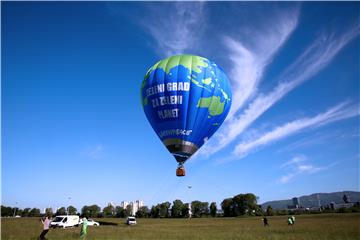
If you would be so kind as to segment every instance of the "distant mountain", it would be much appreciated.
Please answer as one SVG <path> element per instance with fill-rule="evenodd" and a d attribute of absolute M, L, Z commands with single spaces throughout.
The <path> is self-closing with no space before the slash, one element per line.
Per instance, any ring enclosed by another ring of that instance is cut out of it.
<path fill-rule="evenodd" d="M 344 203 L 343 198 L 344 194 L 345 194 L 349 197 L 349 201 L 352 202 L 360 202 L 360 192 L 352 191 L 341 191 L 343 192 L 323 193 L 316 193 L 306 196 L 297 197 L 299 198 L 299 200 L 300 206 L 305 207 L 314 207 L 318 206 L 318 202 L 320 199 L 320 204 L 323 206 L 329 205 L 331 202 L 340 203 Z M 293 203 L 292 199 L 289 199 L 285 200 L 279 200 L 266 202 L 260 205 L 264 208 L 266 208 L 269 204 L 274 209 L 286 209 L 288 205 L 293 205 Z"/>

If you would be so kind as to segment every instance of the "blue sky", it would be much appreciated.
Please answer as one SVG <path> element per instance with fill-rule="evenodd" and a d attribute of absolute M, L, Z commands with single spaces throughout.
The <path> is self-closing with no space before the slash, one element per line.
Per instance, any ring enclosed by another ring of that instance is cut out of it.
<path fill-rule="evenodd" d="M 188 3 L 102 2 L 2 2 L 2 143 L 1 180 L 2 204 L 21 207 L 58 207 L 72 204 L 79 208 L 86 204 L 97 204 L 103 207 L 109 202 L 119 203 L 124 200 L 143 199 L 148 206 L 159 202 L 180 199 L 184 201 L 195 200 L 220 202 L 239 193 L 251 192 L 259 196 L 260 203 L 270 200 L 289 198 L 313 193 L 349 190 L 359 191 L 359 63 L 360 5 L 356 2 L 287 3 L 199 2 Z M 148 68 L 161 58 L 184 53 L 201 55 L 214 61 L 222 67 L 231 80 L 233 99 L 232 109 L 221 128 L 186 165 L 188 175 L 178 179 L 175 175 L 176 162 L 154 133 L 142 110 L 139 93 L 141 81 Z"/>

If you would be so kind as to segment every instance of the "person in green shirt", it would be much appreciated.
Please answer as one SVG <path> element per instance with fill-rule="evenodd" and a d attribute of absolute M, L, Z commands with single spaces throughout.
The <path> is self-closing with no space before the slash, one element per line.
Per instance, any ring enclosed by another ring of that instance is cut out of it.
<path fill-rule="evenodd" d="M 88 222 L 85 216 L 82 218 L 82 225 L 80 231 L 80 239 L 84 239 L 86 238 L 87 230 L 87 226 Z"/>
<path fill-rule="evenodd" d="M 292 217 L 289 216 L 287 221 L 288 223 L 288 225 L 292 226 L 294 224 L 293 221 Z"/>

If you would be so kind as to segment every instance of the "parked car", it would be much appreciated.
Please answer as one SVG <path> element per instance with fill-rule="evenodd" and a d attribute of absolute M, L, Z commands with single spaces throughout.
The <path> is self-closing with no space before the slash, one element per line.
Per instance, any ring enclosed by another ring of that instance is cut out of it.
<path fill-rule="evenodd" d="M 51 227 L 62 227 L 62 228 L 78 226 L 79 222 L 79 216 L 75 215 L 58 215 L 60 216 L 56 216 L 54 220 L 51 221 L 50 226 Z"/>
<path fill-rule="evenodd" d="M 128 225 L 133 225 L 137 224 L 136 218 L 131 216 L 127 217 L 125 224 L 126 223 Z"/>
<path fill-rule="evenodd" d="M 88 221 L 87 225 L 90 226 L 99 226 L 100 225 L 99 222 L 97 222 L 92 219 L 88 219 L 87 221 Z M 82 218 L 81 220 L 80 218 L 79 224 L 82 224 L 83 222 Z"/>

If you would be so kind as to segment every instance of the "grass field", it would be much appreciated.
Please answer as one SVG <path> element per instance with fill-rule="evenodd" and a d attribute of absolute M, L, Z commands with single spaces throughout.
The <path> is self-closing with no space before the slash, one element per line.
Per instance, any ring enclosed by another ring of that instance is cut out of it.
<path fill-rule="evenodd" d="M 296 216 L 296 224 L 293 226 L 288 226 L 286 222 L 286 216 L 278 216 L 269 218 L 270 227 L 263 227 L 262 222 L 260 217 L 246 218 L 220 218 L 184 219 L 138 219 L 138 225 L 134 226 L 127 226 L 123 223 L 125 219 L 97 219 L 102 222 L 112 223 L 114 225 L 102 225 L 98 227 L 89 227 L 88 230 L 87 240 L 94 239 L 134 240 L 151 239 L 158 240 L 193 239 L 204 240 L 213 239 L 220 240 L 224 239 L 229 240 L 276 240 L 274 239 L 285 240 L 356 240 L 360 239 L 360 214 L 323 214 L 319 215 L 306 215 Z M 26 239 L 36 239 L 43 229 L 39 218 L 3 218 L 1 221 L 1 240 Z M 74 239 L 79 239 L 79 232 L 80 228 L 72 228 L 68 229 L 51 229 L 47 235 L 48 240 L 57 239 L 61 240 Z"/>

